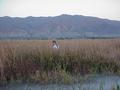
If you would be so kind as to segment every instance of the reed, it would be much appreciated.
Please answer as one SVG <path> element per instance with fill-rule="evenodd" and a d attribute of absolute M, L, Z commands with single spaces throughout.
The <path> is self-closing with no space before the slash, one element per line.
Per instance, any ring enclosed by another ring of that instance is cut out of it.
<path fill-rule="evenodd" d="M 60 46 L 59 50 L 53 50 L 51 47 L 51 40 L 12 40 L 14 41 L 8 40 L 4 41 L 0 41 L 0 75 L 1 83 L 5 82 L 6 83 L 13 81 L 18 82 L 32 82 L 44 84 L 49 83 L 70 83 L 76 81 L 76 75 L 77 76 L 84 76 L 88 74 L 97 74 L 101 73 L 110 74 L 119 74 L 120 72 L 120 40 L 118 39 L 114 39 L 100 40 L 96 39 L 94 40 L 87 39 L 83 40 L 58 40 Z M 77 78 L 78 81 L 80 79 L 78 78 Z"/>

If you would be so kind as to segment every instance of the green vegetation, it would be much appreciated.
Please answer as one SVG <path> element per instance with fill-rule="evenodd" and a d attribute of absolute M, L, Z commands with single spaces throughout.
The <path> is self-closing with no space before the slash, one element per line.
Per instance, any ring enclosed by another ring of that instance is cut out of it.
<path fill-rule="evenodd" d="M 112 40 L 59 40 L 60 48 L 59 50 L 53 50 L 51 47 L 51 41 L 47 40 L 38 40 L 30 41 L 32 40 L 25 41 L 27 40 L 15 41 L 0 41 L 0 78 L 1 83 L 18 82 L 18 83 L 23 82 L 31 82 L 43 84 L 52 83 L 62 83 L 67 84 L 81 80 L 79 76 L 84 77 L 85 75 L 92 74 L 97 74 L 101 73 L 110 74 L 119 74 L 120 72 L 120 40 L 114 39 L 110 39 Z"/>

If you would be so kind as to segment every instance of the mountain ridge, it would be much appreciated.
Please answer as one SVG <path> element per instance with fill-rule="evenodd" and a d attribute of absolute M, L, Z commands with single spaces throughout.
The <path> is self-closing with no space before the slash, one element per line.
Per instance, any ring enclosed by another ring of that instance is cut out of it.
<path fill-rule="evenodd" d="M 108 20 L 118 22 L 120 22 L 120 20 L 116 20 L 112 19 L 104 18 L 92 16 L 79 15 L 75 14 L 76 15 L 64 14 L 60 14 L 62 15 L 52 16 L 26 16 L 22 17 L 18 16 L 19 17 L 7 16 L 0 16 L 0 18 L 5 18 L 3 17 L 12 18 L 19 18 L 23 19 L 28 18 L 45 18 L 49 17 L 50 18 L 54 17 L 67 16 L 81 16 L 85 17 L 96 18 L 104 20 Z"/>
<path fill-rule="evenodd" d="M 96 37 L 120 37 L 120 21 L 106 19 L 102 19 L 97 17 L 93 17 L 80 15 L 71 15 L 63 14 L 59 16 L 47 17 L 35 17 L 31 16 L 22 18 L 20 17 L 10 17 L 6 16 L 4 17 L 0 17 L 0 39 L 12 38 L 15 39 L 30 39 L 37 38 L 35 39 L 50 38 L 79 38 Z"/>

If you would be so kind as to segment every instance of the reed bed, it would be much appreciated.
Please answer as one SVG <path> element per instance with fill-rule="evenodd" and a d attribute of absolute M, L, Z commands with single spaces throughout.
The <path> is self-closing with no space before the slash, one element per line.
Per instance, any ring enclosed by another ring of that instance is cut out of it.
<path fill-rule="evenodd" d="M 80 80 L 80 76 L 85 76 L 89 74 L 119 74 L 120 72 L 120 40 L 118 39 L 108 39 L 104 40 L 100 39 L 101 40 L 95 39 L 96 40 L 87 39 L 81 40 L 58 40 L 60 47 L 57 51 L 52 48 L 51 42 L 53 41 L 49 40 L 6 40 L 0 41 L 0 82 L 1 84 L 5 83 L 14 82 L 20 82 L 18 83 L 25 82 L 33 82 L 42 84 L 53 83 L 62 83 L 67 84 L 72 82 L 76 82 Z"/>

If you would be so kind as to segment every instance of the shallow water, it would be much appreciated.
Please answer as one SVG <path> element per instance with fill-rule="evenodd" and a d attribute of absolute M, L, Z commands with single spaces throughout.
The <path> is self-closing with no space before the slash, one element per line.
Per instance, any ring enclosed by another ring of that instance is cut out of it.
<path fill-rule="evenodd" d="M 16 84 L 16 85 L 14 84 L 8 85 L 5 87 L 0 87 L 0 90 L 113 90 L 111 89 L 117 86 L 117 85 L 120 86 L 120 76 L 118 75 L 95 75 L 97 76 L 92 76 L 90 77 L 86 80 L 85 81 L 78 84 L 68 85 L 61 85 L 55 84 L 45 85 L 41 85 L 35 84 L 37 85 L 33 84 Z"/>

